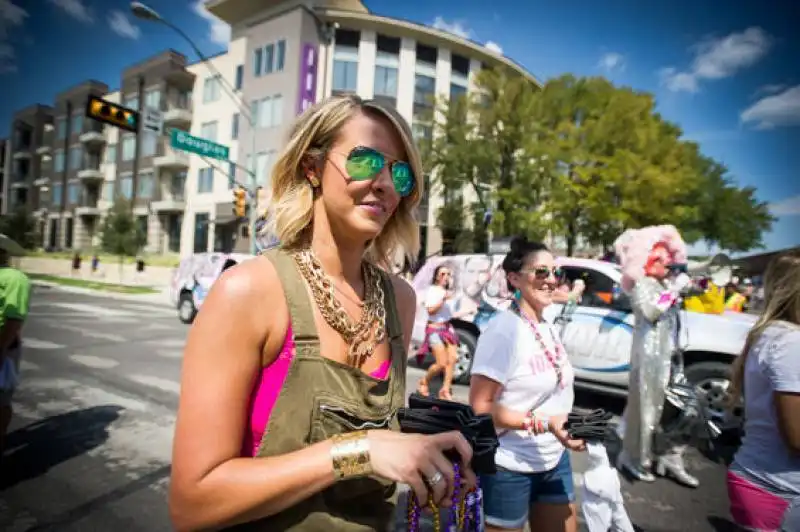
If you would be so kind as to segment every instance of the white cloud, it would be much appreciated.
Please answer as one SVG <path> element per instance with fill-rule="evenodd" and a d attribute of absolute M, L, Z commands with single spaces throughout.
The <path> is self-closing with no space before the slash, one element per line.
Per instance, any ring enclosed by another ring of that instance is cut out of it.
<path fill-rule="evenodd" d="M 231 29 L 229 25 L 216 17 L 206 9 L 204 0 L 196 0 L 192 5 L 192 10 L 199 16 L 208 21 L 209 25 L 209 30 L 208 39 L 212 42 L 222 45 L 227 46 L 230 40 L 231 34 Z"/>
<path fill-rule="evenodd" d="M 491 51 L 501 55 L 503 54 L 503 50 L 501 46 L 495 42 L 493 41 L 487 41 L 484 46 Z"/>
<path fill-rule="evenodd" d="M 16 58 L 16 54 L 10 38 L 11 29 L 21 27 L 29 14 L 26 10 L 15 4 L 10 0 L 0 0 L 0 74 L 17 72 Z"/>
<path fill-rule="evenodd" d="M 781 126 L 800 126 L 800 85 L 796 85 L 776 94 L 766 96 L 756 102 L 740 114 L 740 120 L 744 123 L 755 123 L 756 129 L 769 129 Z"/>
<path fill-rule="evenodd" d="M 80 0 L 48 0 L 54 5 L 58 7 L 77 20 L 88 24 L 93 22 L 94 18 L 87 5 L 86 5 Z"/>
<path fill-rule="evenodd" d="M 122 37 L 137 40 L 140 36 L 141 32 L 140 28 L 134 25 L 128 18 L 124 12 L 117 10 L 112 10 L 108 16 L 108 22 L 112 30 L 118 35 Z"/>
<path fill-rule="evenodd" d="M 460 21 L 447 22 L 443 17 L 437 16 L 431 26 L 440 30 L 445 31 L 466 39 L 470 38 L 472 35 L 472 31 L 468 28 Z"/>
<path fill-rule="evenodd" d="M 770 212 L 775 216 L 800 216 L 800 195 L 798 195 L 769 205 Z"/>
<path fill-rule="evenodd" d="M 768 84 L 758 88 L 753 94 L 752 97 L 755 98 L 760 97 L 766 95 L 770 95 L 778 93 L 782 91 L 788 87 L 784 84 Z"/>
<path fill-rule="evenodd" d="M 600 59 L 598 63 L 598 68 L 610 72 L 618 71 L 621 72 L 625 70 L 626 64 L 625 58 L 622 54 L 614 52 L 610 52 L 604 54 Z"/>
<path fill-rule="evenodd" d="M 703 80 L 714 80 L 726 78 L 734 75 L 739 71 L 754 65 L 766 55 L 772 44 L 772 38 L 762 29 L 758 27 L 752 27 L 738 33 L 733 33 L 721 38 L 709 38 L 692 47 L 694 58 L 690 69 L 683 71 L 673 67 L 662 68 L 659 72 L 662 84 L 670 90 L 676 92 L 697 92 L 699 88 L 699 82 Z"/>

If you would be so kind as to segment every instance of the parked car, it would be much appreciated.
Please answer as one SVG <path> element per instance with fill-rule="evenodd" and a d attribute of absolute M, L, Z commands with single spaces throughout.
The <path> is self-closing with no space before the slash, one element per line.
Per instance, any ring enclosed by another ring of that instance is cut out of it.
<path fill-rule="evenodd" d="M 215 253 L 197 253 L 183 259 L 174 271 L 170 289 L 171 300 L 178 310 L 178 318 L 184 323 L 192 323 L 214 281 L 227 269 L 239 263 L 252 257 L 251 255 L 232 253 Z"/>
<path fill-rule="evenodd" d="M 620 288 L 621 274 L 620 267 L 612 263 L 595 260 L 560 257 L 557 262 L 569 280 L 583 279 L 586 288 L 581 301 L 569 315 L 564 314 L 564 304 L 554 304 L 547 308 L 545 318 L 556 324 L 576 374 L 576 386 L 611 395 L 626 397 L 630 364 L 630 352 L 634 319 L 629 298 Z M 423 305 L 425 291 L 430 284 L 433 271 L 441 262 L 447 262 L 455 275 L 455 307 L 474 310 L 469 318 L 453 321 L 461 343 L 454 377 L 457 382 L 468 383 L 477 339 L 491 317 L 500 309 L 508 308 L 511 296 L 501 266 L 503 255 L 460 255 L 430 258 L 414 278 L 413 285 L 418 294 L 419 303 L 412 339 L 417 346 L 423 342 L 427 313 Z M 711 416 L 724 424 L 739 423 L 739 414 L 726 415 L 725 403 L 730 376 L 730 364 L 742 351 L 747 334 L 756 317 L 747 315 L 715 315 L 684 311 L 680 312 L 679 343 L 684 352 L 686 376 L 702 393 Z"/>

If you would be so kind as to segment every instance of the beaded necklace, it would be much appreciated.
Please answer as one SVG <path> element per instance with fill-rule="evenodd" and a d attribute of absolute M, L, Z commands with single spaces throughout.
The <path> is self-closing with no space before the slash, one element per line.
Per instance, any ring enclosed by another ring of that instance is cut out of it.
<path fill-rule="evenodd" d="M 482 532 L 481 508 L 482 494 L 479 485 L 463 494 L 461 490 L 461 483 L 460 468 L 458 464 L 454 464 L 454 482 L 453 503 L 448 514 L 447 523 L 444 532 Z M 409 492 L 407 511 L 408 532 L 420 532 L 420 517 L 422 507 L 414 494 Z M 433 511 L 433 532 L 442 532 L 442 521 L 438 506 L 434 503 L 432 492 L 428 494 L 428 505 Z"/>
<path fill-rule="evenodd" d="M 563 375 L 563 366 L 562 361 L 566 359 L 566 355 L 561 344 L 556 338 L 551 328 L 549 329 L 551 337 L 555 346 L 556 350 L 555 354 L 548 348 L 541 335 L 536 322 L 522 310 L 521 306 L 515 301 L 512 304 L 513 310 L 528 324 L 547 359 L 555 370 L 558 384 L 563 389 L 566 385 Z"/>

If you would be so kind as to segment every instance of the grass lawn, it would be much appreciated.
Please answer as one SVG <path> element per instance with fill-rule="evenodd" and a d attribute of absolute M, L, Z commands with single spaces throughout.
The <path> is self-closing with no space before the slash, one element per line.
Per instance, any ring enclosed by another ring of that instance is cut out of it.
<path fill-rule="evenodd" d="M 151 287 L 143 286 L 137 286 L 108 283 L 96 281 L 50 275 L 29 273 L 28 276 L 31 280 L 38 280 L 66 286 L 76 287 L 108 292 L 131 294 L 151 294 L 159 292 Z"/>

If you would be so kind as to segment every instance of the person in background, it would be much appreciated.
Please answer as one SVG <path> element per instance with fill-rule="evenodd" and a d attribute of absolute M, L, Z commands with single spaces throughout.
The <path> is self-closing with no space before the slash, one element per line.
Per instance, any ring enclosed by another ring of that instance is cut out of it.
<path fill-rule="evenodd" d="M 589 532 L 634 532 L 634 528 L 625 508 L 618 471 L 611 466 L 606 447 L 601 443 L 587 443 L 588 467 L 583 476 L 583 495 L 581 499 L 581 509 Z"/>
<path fill-rule="evenodd" d="M 484 499 L 484 513 L 488 532 L 507 530 L 522 531 L 526 523 L 536 532 L 575 532 L 577 528 L 577 512 L 569 450 L 584 450 L 584 442 L 570 439 L 563 427 L 574 402 L 574 373 L 564 348 L 553 326 L 543 320 L 543 312 L 551 303 L 557 280 L 554 257 L 543 244 L 519 237 L 513 239 L 502 265 L 511 291 L 516 294 L 511 309 L 498 311 L 479 338 L 472 369 L 470 403 L 477 414 L 491 414 L 499 435 L 499 447 L 496 454 L 497 473 L 480 478 Z"/>
<path fill-rule="evenodd" d="M 781 523 L 800 519 L 800 252 L 778 256 L 771 262 L 765 275 L 765 309 L 749 333 L 742 353 L 732 365 L 731 406 L 737 406 L 742 398 L 744 403 L 744 437 L 727 474 L 727 483 L 732 515 L 738 525 L 747 529 L 771 531 L 781 529 Z M 782 530 L 796 531 L 787 524 Z"/>
<path fill-rule="evenodd" d="M 671 278 L 671 265 L 686 263 L 686 246 L 676 228 L 670 224 L 628 230 L 617 239 L 615 245 L 622 269 L 622 289 L 631 296 L 635 320 L 631 349 L 627 406 L 624 412 L 623 449 L 618 458 L 618 466 L 632 477 L 641 481 L 652 482 L 656 479 L 649 470 L 655 456 L 655 472 L 661 476 L 669 476 L 687 487 L 698 487 L 699 481 L 686 471 L 683 459 L 684 446 L 682 434 L 666 434 L 662 426 L 662 418 L 668 385 L 672 376 L 672 358 L 675 353 L 674 340 L 678 317 L 678 302 L 683 289 L 690 285 L 691 280 L 685 272 Z"/>
<path fill-rule="evenodd" d="M 9 265 L 10 255 L 8 250 L 3 247 L 0 251 L 0 371 L 7 372 L 5 380 L 9 385 L 0 390 L 0 458 L 4 450 L 5 438 L 13 414 L 12 401 L 18 379 L 22 345 L 21 336 L 21 331 L 28 314 L 31 289 L 30 281 L 25 274 Z"/>
<path fill-rule="evenodd" d="M 440 399 L 451 400 L 453 395 L 451 391 L 454 367 L 457 360 L 459 340 L 456 332 L 451 322 L 452 319 L 461 317 L 463 313 L 455 312 L 452 306 L 453 269 L 446 262 L 437 266 L 434 271 L 432 282 L 426 291 L 425 306 L 428 316 L 425 334 L 425 339 L 417 354 L 418 358 L 423 357 L 429 352 L 433 354 L 435 361 L 420 380 L 418 384 L 418 392 L 426 396 L 430 394 L 429 385 L 431 379 L 443 372 L 443 383 L 438 395 Z"/>
<path fill-rule="evenodd" d="M 741 292 L 738 284 L 732 282 L 725 286 L 725 310 L 733 312 L 744 312 L 747 301 L 747 297 Z"/>

